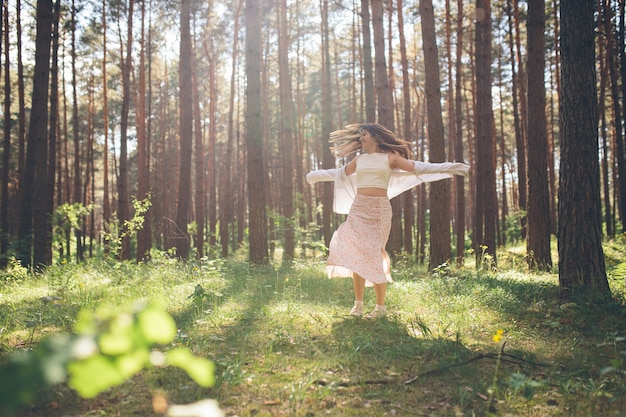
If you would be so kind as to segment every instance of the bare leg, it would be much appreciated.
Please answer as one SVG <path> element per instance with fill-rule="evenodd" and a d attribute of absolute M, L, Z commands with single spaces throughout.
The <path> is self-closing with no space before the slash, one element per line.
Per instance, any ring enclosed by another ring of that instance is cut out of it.
<path fill-rule="evenodd" d="M 387 283 L 382 283 L 384 284 L 374 284 L 374 287 L 376 295 L 376 304 L 381 306 L 385 306 L 385 302 L 386 294 Z"/>
<path fill-rule="evenodd" d="M 364 292 L 365 284 L 366 280 L 359 275 L 355 273 L 352 274 L 354 290 L 355 297 L 355 301 L 359 301 L 362 302 L 364 297 Z"/>
<path fill-rule="evenodd" d="M 385 300 L 387 283 L 381 284 L 374 284 L 374 288 L 376 296 L 376 305 L 375 309 L 366 316 L 366 318 L 374 319 L 375 318 L 382 318 L 386 316 L 387 312 L 385 304 Z"/>

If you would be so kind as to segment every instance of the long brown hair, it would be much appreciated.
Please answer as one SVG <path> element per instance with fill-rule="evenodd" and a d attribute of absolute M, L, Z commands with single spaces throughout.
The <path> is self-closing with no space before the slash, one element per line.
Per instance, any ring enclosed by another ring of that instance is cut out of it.
<path fill-rule="evenodd" d="M 393 132 L 380 124 L 374 123 L 369 123 L 365 124 L 350 124 L 339 130 L 331 132 L 329 140 L 331 144 L 330 150 L 337 158 L 351 158 L 355 154 L 362 149 L 360 138 L 362 129 L 367 130 L 375 140 L 380 149 L 384 152 L 389 152 L 397 154 L 405 158 L 410 158 L 412 155 L 410 143 L 404 140 L 397 138 Z"/>

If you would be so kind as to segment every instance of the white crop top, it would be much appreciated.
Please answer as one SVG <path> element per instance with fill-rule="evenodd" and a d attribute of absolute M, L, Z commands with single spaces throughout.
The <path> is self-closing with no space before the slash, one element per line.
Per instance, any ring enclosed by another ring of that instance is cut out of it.
<path fill-rule="evenodd" d="M 366 187 L 387 189 L 392 171 L 389 162 L 389 157 L 388 153 L 379 153 L 363 154 L 359 156 L 356 162 L 356 167 L 357 189 Z"/>

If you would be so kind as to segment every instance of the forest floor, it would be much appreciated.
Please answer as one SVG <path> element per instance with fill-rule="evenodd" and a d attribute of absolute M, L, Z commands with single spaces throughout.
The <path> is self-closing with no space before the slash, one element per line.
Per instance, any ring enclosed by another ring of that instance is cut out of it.
<path fill-rule="evenodd" d="M 34 404 L 20 411 L 17 416 L 164 416 L 166 404 L 186 404 L 214 398 L 227 416 L 622 416 L 626 416 L 626 266 L 626 246 L 610 242 L 605 250 L 613 300 L 606 302 L 561 302 L 558 298 L 558 276 L 554 273 L 529 273 L 518 248 L 510 248 L 499 253 L 498 270 L 476 270 L 472 265 L 461 268 L 442 266 L 433 275 L 411 262 L 396 261 L 387 301 L 389 314 L 385 319 L 354 318 L 349 315 L 353 300 L 351 279 L 326 279 L 323 258 L 298 260 L 288 266 L 250 267 L 241 256 L 223 261 L 181 263 L 160 255 L 147 264 L 94 261 L 54 266 L 38 277 L 15 274 L 0 278 L 0 363 L 12 352 L 31 349 L 46 335 L 61 331 L 71 332 L 79 310 L 107 306 L 125 309 L 141 298 L 164 306 L 177 322 L 178 334 L 171 346 L 186 346 L 195 354 L 214 362 L 216 382 L 212 388 L 201 388 L 180 369 L 151 367 L 92 399 L 84 399 L 63 383 L 40 391 Z M 373 290 L 366 289 L 366 309 L 374 306 Z"/>

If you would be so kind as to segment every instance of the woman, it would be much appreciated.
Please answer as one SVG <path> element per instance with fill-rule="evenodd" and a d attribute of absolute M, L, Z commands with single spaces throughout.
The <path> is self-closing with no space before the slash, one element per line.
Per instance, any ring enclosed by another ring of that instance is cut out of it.
<path fill-rule="evenodd" d="M 392 211 L 389 199 L 421 183 L 450 178 L 452 174 L 466 175 L 470 167 L 461 163 L 432 164 L 409 160 L 411 154 L 408 142 L 395 137 L 394 133 L 379 124 L 348 125 L 342 130 L 331 133 L 332 152 L 339 158 L 349 158 L 359 152 L 343 169 L 311 171 L 306 178 L 311 183 L 331 180 L 335 182 L 335 212 L 348 212 L 348 218 L 334 233 L 330 243 L 326 269 L 329 277 L 342 276 L 352 276 L 355 302 L 350 314 L 357 317 L 363 315 L 364 286 L 373 286 L 376 294 L 376 308 L 365 317 L 371 318 L 384 317 L 387 312 L 385 302 L 387 283 L 392 281 L 390 273 L 390 261 L 385 249 L 391 227 Z"/>

